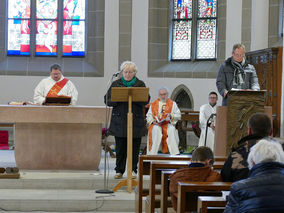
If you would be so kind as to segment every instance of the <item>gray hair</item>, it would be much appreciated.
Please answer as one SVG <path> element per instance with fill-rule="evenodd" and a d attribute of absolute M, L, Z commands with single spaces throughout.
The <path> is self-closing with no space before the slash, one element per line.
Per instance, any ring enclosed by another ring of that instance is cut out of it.
<path fill-rule="evenodd" d="M 169 89 L 167 87 L 163 86 L 159 88 L 158 91 L 158 96 L 161 90 L 166 90 L 166 91 L 169 96 Z"/>
<path fill-rule="evenodd" d="M 236 49 L 243 48 L 244 52 L 245 50 L 245 45 L 238 43 L 234 45 L 233 44 L 232 55 Z"/>
<path fill-rule="evenodd" d="M 137 67 L 135 63 L 131 61 L 126 61 L 122 62 L 122 63 L 120 67 L 120 71 L 122 71 L 127 68 L 129 68 L 133 69 L 133 70 L 135 73 L 136 75 L 137 71 Z"/>
<path fill-rule="evenodd" d="M 249 153 L 247 161 L 250 169 L 256 164 L 264 162 L 277 162 L 284 163 L 284 152 L 282 147 L 279 142 L 275 141 L 270 141 L 266 139 L 262 139 L 250 149 L 250 153 Z"/>

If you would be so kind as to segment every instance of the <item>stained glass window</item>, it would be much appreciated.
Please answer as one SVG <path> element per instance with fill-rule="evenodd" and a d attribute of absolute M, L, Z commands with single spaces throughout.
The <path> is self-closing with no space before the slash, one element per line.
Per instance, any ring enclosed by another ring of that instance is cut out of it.
<path fill-rule="evenodd" d="M 173 30 L 173 36 L 172 55 L 172 59 L 190 59 L 191 57 L 191 40 L 192 18 L 192 1 L 190 0 L 174 0 L 174 9 Z"/>
<path fill-rule="evenodd" d="M 8 55 L 30 55 L 30 52 L 34 52 L 36 56 L 62 56 L 85 56 L 85 0 L 8 0 Z M 35 14 L 35 19 L 31 18 L 30 14 Z M 33 36 L 30 36 L 31 32 Z M 59 34 L 58 32 L 63 32 Z"/>
<path fill-rule="evenodd" d="M 83 0 L 64 0 L 63 15 L 63 56 L 84 56 L 85 54 L 85 1 Z"/>
<path fill-rule="evenodd" d="M 216 36 L 217 28 L 216 24 L 217 22 L 217 0 L 200 0 L 196 1 L 188 0 L 173 0 L 173 5 L 172 34 L 173 32 L 172 41 L 172 60 L 186 60 L 194 58 L 195 59 L 216 59 Z"/>
<path fill-rule="evenodd" d="M 217 18 L 216 6 L 217 0 L 199 0 L 198 3 L 198 9 L 197 30 L 197 43 L 196 58 L 199 59 L 209 59 L 216 58 L 216 16 Z"/>
<path fill-rule="evenodd" d="M 192 25 L 191 21 L 187 20 L 183 21 L 175 21 L 173 30 L 174 40 L 172 49 L 173 53 L 172 58 L 175 59 L 190 59 L 191 55 L 191 23 Z"/>
<path fill-rule="evenodd" d="M 51 0 L 45 1 L 41 0 L 37 0 L 36 5 L 36 20 L 37 18 L 36 25 L 36 55 L 45 56 L 56 56 L 57 54 L 57 16 L 58 4 L 57 0 Z"/>
<path fill-rule="evenodd" d="M 8 50 L 7 51 L 8 55 L 30 55 L 30 0 L 10 0 L 8 3 L 8 39 L 7 46 Z"/>

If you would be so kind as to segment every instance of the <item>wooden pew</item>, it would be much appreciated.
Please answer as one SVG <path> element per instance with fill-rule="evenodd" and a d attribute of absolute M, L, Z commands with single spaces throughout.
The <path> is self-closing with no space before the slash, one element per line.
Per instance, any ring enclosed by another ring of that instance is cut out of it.
<path fill-rule="evenodd" d="M 196 193 L 194 194 L 201 192 L 203 193 L 208 192 L 212 193 L 213 192 L 229 191 L 232 183 L 228 182 L 179 182 L 178 185 L 178 199 L 177 203 L 178 205 L 177 209 L 177 213 L 184 213 L 186 210 L 186 206 L 187 196 L 191 194 Z"/>
<path fill-rule="evenodd" d="M 161 209 L 160 213 L 167 213 L 168 209 L 168 203 L 169 187 L 169 176 L 175 172 L 177 170 L 163 170 L 161 176 L 161 203 L 160 205 Z"/>
<path fill-rule="evenodd" d="M 146 212 L 149 212 L 154 213 L 154 211 L 155 207 L 160 207 L 160 202 L 157 203 L 157 206 L 154 204 L 156 204 L 155 200 L 156 192 L 156 184 L 161 184 L 161 170 L 166 169 L 174 169 L 187 168 L 190 161 L 176 161 L 172 162 L 164 161 L 152 161 L 150 167 L 150 184 L 149 195 L 149 199 L 146 200 Z M 215 161 L 214 166 L 214 168 L 219 169 L 223 168 L 224 162 L 225 161 Z M 166 205 L 167 199 L 163 198 L 166 200 L 163 200 L 163 204 Z M 164 195 L 166 193 L 163 193 L 163 197 Z M 164 207 L 163 209 L 165 211 L 166 211 Z"/>
<path fill-rule="evenodd" d="M 169 187 L 169 176 L 175 172 L 177 170 L 162 170 L 161 173 L 161 206 L 160 204 L 161 211 L 159 212 L 163 213 L 167 213 L 168 207 L 168 203 Z M 224 164 L 224 161 L 215 161 L 214 165 L 214 169 L 216 170 L 220 170 Z M 216 158 L 219 160 L 224 160 L 221 158 Z"/>
<path fill-rule="evenodd" d="M 143 188 L 143 176 L 148 175 L 150 175 L 150 165 L 151 161 L 155 160 L 162 161 L 189 161 L 191 160 L 191 156 L 187 155 L 168 155 L 163 154 L 161 155 L 140 155 L 139 157 L 138 172 L 138 185 L 135 190 L 135 212 L 138 213 L 142 213 L 142 200 L 145 196 L 149 195 L 149 189 Z M 223 156 L 214 156 L 216 164 L 218 164 L 217 161 L 225 161 L 227 157 Z"/>
<path fill-rule="evenodd" d="M 198 196 L 198 200 L 197 209 L 199 213 L 207 213 L 208 207 L 222 207 L 224 208 L 226 205 L 226 200 L 221 196 Z M 222 213 L 223 211 L 224 209 L 221 209 Z"/>
<path fill-rule="evenodd" d="M 155 200 L 156 192 L 155 194 L 156 184 L 161 184 L 161 170 L 170 169 L 175 169 L 186 168 L 190 162 L 191 161 L 175 161 L 171 162 L 167 161 L 152 161 L 150 167 L 150 182 L 149 195 L 146 200 L 145 212 L 148 213 L 148 212 L 153 213 L 154 213 L 155 206 L 156 208 L 160 207 L 159 203 L 156 207 L 155 204 Z"/>
<path fill-rule="evenodd" d="M 142 213 L 142 198 L 148 195 L 149 195 L 149 188 L 144 190 L 143 185 L 143 176 L 148 175 L 150 175 L 150 163 L 152 160 L 167 161 L 177 161 L 184 160 L 189 161 L 191 160 L 191 156 L 187 155 L 168 155 L 163 154 L 161 155 L 141 155 L 139 156 L 138 173 L 138 185 L 135 191 L 135 212 L 138 213 Z"/>

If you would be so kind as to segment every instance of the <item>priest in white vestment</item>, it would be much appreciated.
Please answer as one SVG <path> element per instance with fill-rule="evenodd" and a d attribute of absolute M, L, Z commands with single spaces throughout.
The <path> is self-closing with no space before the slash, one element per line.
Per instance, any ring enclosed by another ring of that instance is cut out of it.
<path fill-rule="evenodd" d="M 67 96 L 71 97 L 71 105 L 75 105 L 77 101 L 78 97 L 78 93 L 76 88 L 73 83 L 62 75 L 62 70 L 60 66 L 61 65 L 55 64 L 51 66 L 50 71 L 50 75 L 49 77 L 42 80 L 40 82 L 35 89 L 34 94 L 34 102 L 35 104 L 39 104 L 41 105 L 45 103 L 45 100 L 47 96 L 51 96 L 51 97 L 63 95 L 63 96 Z"/>
<path fill-rule="evenodd" d="M 168 98 L 169 93 L 167 88 L 163 87 L 159 89 L 159 98 L 152 103 L 150 107 L 146 116 L 147 118 L 148 131 L 147 146 L 147 155 L 156 155 L 158 152 L 161 143 L 162 141 L 162 152 L 165 153 L 169 152 L 171 155 L 179 154 L 179 149 L 178 147 L 179 143 L 179 139 L 177 130 L 175 127 L 177 121 L 181 119 L 181 114 L 179 108 L 175 102 Z"/>
<path fill-rule="evenodd" d="M 199 141 L 199 146 L 206 146 L 210 148 L 214 151 L 214 141 L 215 131 L 216 111 L 216 106 L 218 98 L 217 93 L 215 92 L 210 92 L 209 97 L 209 103 L 207 104 L 202 105 L 200 108 L 199 121 L 200 123 L 201 133 Z M 207 138 L 205 142 L 206 132 L 206 127 L 208 121 L 207 133 Z M 210 119 L 208 122 L 209 117 Z"/>

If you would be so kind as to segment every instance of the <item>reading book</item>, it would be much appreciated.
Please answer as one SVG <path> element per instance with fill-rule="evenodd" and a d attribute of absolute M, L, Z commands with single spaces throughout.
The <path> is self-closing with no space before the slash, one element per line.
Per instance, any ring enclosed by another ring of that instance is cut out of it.
<path fill-rule="evenodd" d="M 44 105 L 70 105 L 71 101 L 71 97 L 70 96 L 66 96 L 60 95 L 62 96 L 50 96 L 46 97 Z"/>
<path fill-rule="evenodd" d="M 170 119 L 171 118 L 167 117 L 164 119 L 160 119 L 156 116 L 155 118 L 157 123 L 160 124 L 162 124 L 170 121 Z"/>

